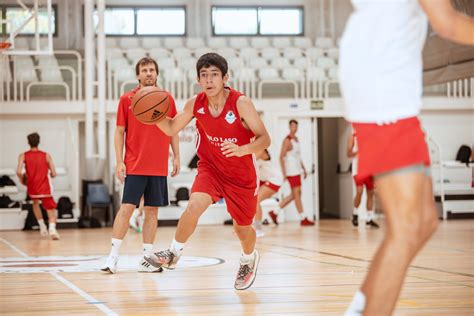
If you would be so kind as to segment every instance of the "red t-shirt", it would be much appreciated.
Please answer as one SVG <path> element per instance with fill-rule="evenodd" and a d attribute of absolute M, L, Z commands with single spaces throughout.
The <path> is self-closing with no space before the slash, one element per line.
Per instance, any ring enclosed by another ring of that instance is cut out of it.
<path fill-rule="evenodd" d="M 228 181 L 245 188 L 253 188 L 257 187 L 257 170 L 256 161 L 253 155 L 247 155 L 240 157 L 226 157 L 222 154 L 221 145 L 224 141 L 232 142 L 240 146 L 250 143 L 255 136 L 252 131 L 246 129 L 243 125 L 237 109 L 237 100 L 242 94 L 235 90 L 229 88 L 229 94 L 223 109 L 218 117 L 213 117 L 209 112 L 207 95 L 203 92 L 198 94 L 194 104 L 193 113 L 196 120 L 196 126 L 198 131 L 197 148 L 197 153 L 200 159 L 198 165 L 198 174 L 200 165 L 205 164 L 212 167 L 221 180 Z"/>
<path fill-rule="evenodd" d="M 126 166 L 126 175 L 168 176 L 168 157 L 171 138 L 165 134 L 155 125 L 149 125 L 139 122 L 132 113 L 131 104 L 131 100 L 140 87 L 137 87 L 121 96 L 118 108 L 116 125 L 125 127 L 125 155 L 124 162 Z M 169 98 L 171 106 L 167 116 L 171 118 L 177 114 L 174 98 L 169 93 Z"/>
<path fill-rule="evenodd" d="M 48 197 L 52 195 L 49 174 L 49 164 L 47 160 L 47 155 L 45 152 L 38 150 L 31 150 L 24 153 L 24 160 L 26 172 L 27 180 L 27 191 L 28 195 L 32 198 Z"/>

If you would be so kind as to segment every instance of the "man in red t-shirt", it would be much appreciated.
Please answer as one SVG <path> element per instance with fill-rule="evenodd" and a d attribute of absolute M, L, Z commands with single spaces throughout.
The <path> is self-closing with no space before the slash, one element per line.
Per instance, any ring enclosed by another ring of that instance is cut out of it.
<path fill-rule="evenodd" d="M 112 236 L 112 247 L 108 258 L 101 270 L 112 273 L 116 272 L 120 246 L 127 232 L 131 215 L 140 202 L 143 195 L 145 217 L 143 228 L 143 255 L 151 254 L 157 227 L 157 217 L 158 207 L 168 205 L 167 177 L 168 173 L 168 159 L 170 143 L 173 151 L 173 167 L 172 176 L 178 175 L 180 169 L 179 156 L 179 139 L 177 135 L 170 137 L 164 134 L 156 125 L 144 125 L 136 119 L 131 110 L 131 101 L 136 92 L 141 88 L 147 86 L 155 86 L 159 71 L 158 65 L 154 59 L 146 57 L 138 61 L 135 68 L 139 86 L 121 96 L 117 113 L 117 123 L 114 141 L 117 165 L 116 170 L 116 176 L 124 185 L 122 204 L 115 218 Z M 173 118 L 176 114 L 176 109 L 173 97 L 169 95 L 171 106 L 168 116 Z M 124 141 L 125 139 L 125 156 L 123 153 Z M 152 272 L 159 272 L 162 268 L 151 271 Z M 143 267 L 139 266 L 139 271 L 143 271 Z"/>
<path fill-rule="evenodd" d="M 212 203 L 224 198 L 228 211 L 233 219 L 235 232 L 239 239 L 243 250 L 234 286 L 238 290 L 248 289 L 255 280 L 259 259 L 259 254 L 255 249 L 256 233 L 252 226 L 253 219 L 256 213 L 258 189 L 258 179 L 254 154 L 263 150 L 270 145 L 270 138 L 262 121 L 251 100 L 239 92 L 225 86 L 228 79 L 228 69 L 227 62 L 220 54 L 208 53 L 200 57 L 197 63 L 197 79 L 203 91 L 188 100 L 183 111 L 173 119 L 164 119 L 156 125 L 168 135 L 175 135 L 195 118 L 198 132 L 197 153 L 200 159 L 198 165 L 198 173 L 194 181 L 188 206 L 180 218 L 175 236 L 170 249 L 143 257 L 142 263 L 150 268 L 164 268 L 173 269 L 180 257 L 185 243 L 196 228 L 199 218 Z"/>
<path fill-rule="evenodd" d="M 17 170 L 17 175 L 21 183 L 27 186 L 27 193 L 33 202 L 33 212 L 37 220 L 40 227 L 40 233 L 43 237 L 48 235 L 48 230 L 44 222 L 39 204 L 41 202 L 48 215 L 49 225 L 49 235 L 54 240 L 59 240 L 59 235 L 56 229 L 56 209 L 57 205 L 52 196 L 52 187 L 50 181 L 50 175 L 53 179 L 56 175 L 56 171 L 51 156 L 47 153 L 39 150 L 38 147 L 40 141 L 40 137 L 38 133 L 33 133 L 27 136 L 28 142 L 30 146 L 30 150 L 19 155 Z M 23 175 L 23 165 L 27 173 Z"/>

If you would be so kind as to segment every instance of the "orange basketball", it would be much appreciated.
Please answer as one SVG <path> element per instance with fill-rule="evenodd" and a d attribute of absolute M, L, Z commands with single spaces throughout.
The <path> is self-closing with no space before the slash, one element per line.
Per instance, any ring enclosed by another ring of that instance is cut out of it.
<path fill-rule="evenodd" d="M 152 86 L 141 88 L 135 95 L 132 100 L 132 111 L 135 117 L 141 122 L 145 124 L 154 124 L 160 121 L 165 118 L 170 108 L 170 97 L 168 92 L 159 89 L 159 88 Z"/>

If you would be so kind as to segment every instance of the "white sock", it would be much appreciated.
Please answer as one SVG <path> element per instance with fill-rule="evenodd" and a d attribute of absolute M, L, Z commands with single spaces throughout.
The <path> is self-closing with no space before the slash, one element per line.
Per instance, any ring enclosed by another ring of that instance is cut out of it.
<path fill-rule="evenodd" d="M 122 240 L 118 239 L 112 238 L 112 243 L 111 250 L 109 256 L 119 257 L 119 251 L 121 246 Z"/>
<path fill-rule="evenodd" d="M 41 219 L 37 220 L 39 225 L 41 229 L 46 229 L 46 226 L 44 222 L 44 219 Z"/>
<path fill-rule="evenodd" d="M 55 230 L 56 230 L 56 223 L 51 223 L 50 221 L 49 225 L 49 229 L 50 231 Z"/>
<path fill-rule="evenodd" d="M 374 211 L 372 210 L 368 210 L 367 212 L 367 216 L 366 221 L 368 222 L 372 220 L 373 220 L 374 216 Z"/>
<path fill-rule="evenodd" d="M 301 213 L 299 213 L 300 220 L 304 220 L 306 217 L 305 213 L 303 212 Z"/>
<path fill-rule="evenodd" d="M 153 244 L 145 244 L 144 242 L 143 247 L 143 255 L 150 255 L 153 251 Z"/>
<path fill-rule="evenodd" d="M 358 215 L 358 208 L 354 207 L 353 211 L 353 215 Z"/>
<path fill-rule="evenodd" d="M 170 249 L 175 255 L 180 256 L 184 248 L 185 244 L 186 243 L 183 243 L 177 242 L 174 238 L 170 247 Z"/>
<path fill-rule="evenodd" d="M 351 303 L 345 313 L 344 316 L 360 316 L 362 315 L 365 308 L 366 303 L 366 299 L 364 294 L 360 291 L 357 291 L 353 298 L 352 302 Z"/>
<path fill-rule="evenodd" d="M 255 248 L 251 254 L 245 254 L 243 251 L 240 259 L 240 263 L 242 264 L 246 264 L 249 263 L 254 259 L 255 253 Z"/>

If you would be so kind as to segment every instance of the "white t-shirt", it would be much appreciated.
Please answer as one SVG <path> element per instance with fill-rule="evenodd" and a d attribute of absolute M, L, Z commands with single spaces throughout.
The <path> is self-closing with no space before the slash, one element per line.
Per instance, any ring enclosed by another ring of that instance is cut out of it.
<path fill-rule="evenodd" d="M 304 172 L 303 171 L 301 164 L 301 151 L 299 142 L 295 139 L 290 137 L 290 141 L 292 148 L 291 150 L 287 151 L 285 157 L 284 157 L 286 173 L 287 176 L 295 176 L 300 175 Z"/>
<path fill-rule="evenodd" d="M 275 185 L 280 186 L 283 184 L 283 177 L 278 167 L 274 166 L 274 165 L 271 160 L 264 160 L 260 159 L 256 161 L 259 169 L 259 175 L 260 181 L 267 182 L 267 181 Z"/>
<path fill-rule="evenodd" d="M 339 65 L 341 89 L 345 102 L 345 116 L 348 121 L 361 123 L 390 123 L 401 119 L 418 115 L 422 104 L 422 51 L 427 34 L 428 20 L 417 0 L 352 0 L 355 10 L 350 16 L 340 43 L 340 58 Z"/>

